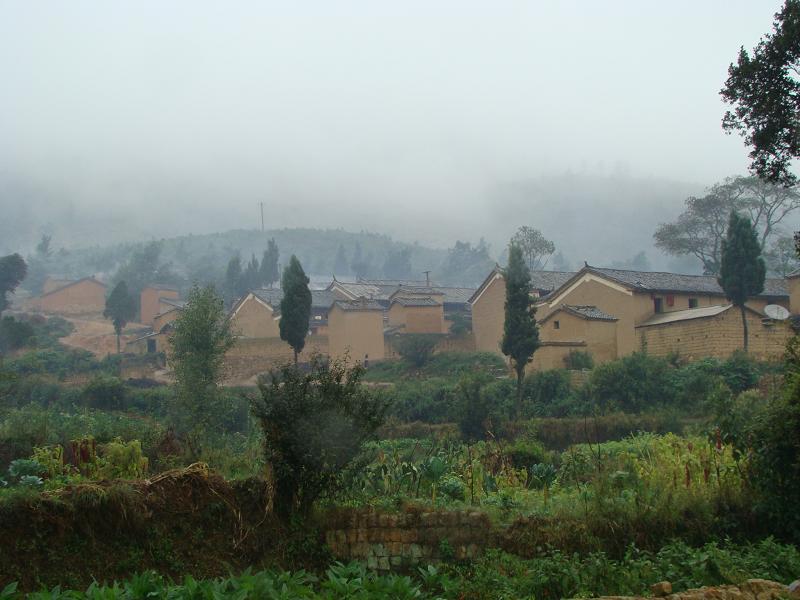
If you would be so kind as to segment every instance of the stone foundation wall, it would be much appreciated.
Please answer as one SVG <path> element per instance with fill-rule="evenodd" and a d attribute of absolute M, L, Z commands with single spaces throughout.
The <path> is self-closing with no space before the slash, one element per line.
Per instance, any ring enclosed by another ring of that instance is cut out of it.
<path fill-rule="evenodd" d="M 325 536 L 326 542 L 337 559 L 342 561 L 355 560 L 365 561 L 368 567 L 382 571 L 403 570 L 444 559 L 466 559 L 478 556 L 490 543 L 492 531 L 489 519 L 485 514 L 478 512 L 409 512 L 398 514 L 383 514 L 368 510 L 341 511 L 330 518 Z"/>

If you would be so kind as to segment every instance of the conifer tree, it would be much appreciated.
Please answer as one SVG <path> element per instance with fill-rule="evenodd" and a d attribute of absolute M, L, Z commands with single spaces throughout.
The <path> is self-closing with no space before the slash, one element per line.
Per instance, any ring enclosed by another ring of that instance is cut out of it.
<path fill-rule="evenodd" d="M 348 274 L 350 270 L 348 264 L 344 246 L 340 243 L 336 255 L 334 263 L 334 274 L 342 276 Z"/>
<path fill-rule="evenodd" d="M 121 353 L 120 342 L 121 333 L 126 324 L 136 315 L 137 309 L 136 298 L 130 294 L 128 287 L 125 281 L 120 281 L 113 289 L 111 293 L 106 300 L 105 308 L 103 314 L 105 318 L 111 319 L 116 334 L 117 348 L 117 353 Z"/>
<path fill-rule="evenodd" d="M 225 278 L 225 294 L 228 304 L 233 304 L 239 296 L 239 289 L 242 278 L 242 267 L 241 258 L 238 254 L 231 258 L 227 266 Z"/>
<path fill-rule="evenodd" d="M 294 351 L 294 361 L 296 366 L 298 359 L 298 354 L 303 350 L 309 325 L 312 297 L 308 286 L 309 280 L 296 256 L 292 255 L 289 264 L 284 270 L 281 282 L 283 297 L 280 304 L 281 317 L 279 322 L 280 338 L 288 343 Z"/>
<path fill-rule="evenodd" d="M 740 309 L 743 326 L 743 351 L 748 352 L 748 330 L 745 305 L 747 299 L 763 292 L 766 269 L 757 235 L 749 219 L 731 211 L 726 238 L 722 242 L 720 274 L 717 280 L 725 292 L 727 299 Z"/>
<path fill-rule="evenodd" d="M 508 265 L 504 272 L 506 285 L 504 333 L 501 345 L 502 353 L 509 357 L 517 378 L 517 396 L 515 412 L 517 417 L 521 417 L 523 382 L 526 365 L 530 362 L 536 349 L 540 346 L 538 326 L 535 318 L 536 310 L 530 291 L 531 281 L 529 272 L 519 245 L 510 245 Z"/>
<path fill-rule="evenodd" d="M 278 281 L 279 277 L 278 263 L 280 254 L 279 249 L 273 237 L 268 243 L 268 246 L 263 255 L 260 270 L 260 278 L 263 285 L 267 285 L 271 288 L 274 283 Z"/>

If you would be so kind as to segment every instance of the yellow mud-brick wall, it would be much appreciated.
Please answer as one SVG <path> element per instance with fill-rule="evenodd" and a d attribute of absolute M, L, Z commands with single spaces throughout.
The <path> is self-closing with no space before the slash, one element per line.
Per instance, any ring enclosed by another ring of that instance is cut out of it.
<path fill-rule="evenodd" d="M 280 338 L 279 323 L 274 317 L 274 312 L 254 297 L 250 296 L 238 307 L 236 313 L 231 319 L 232 330 L 235 335 L 247 338 Z"/>
<path fill-rule="evenodd" d="M 706 357 L 728 358 L 734 351 L 743 349 L 743 329 L 740 311 L 734 307 L 717 316 L 636 328 L 640 343 L 640 348 L 655 356 L 665 356 L 671 353 L 677 353 L 690 361 Z M 770 321 L 766 326 L 758 315 L 747 311 L 749 350 L 750 354 L 760 359 L 777 359 L 782 356 L 787 342 L 794 334 L 787 322 Z"/>
<path fill-rule="evenodd" d="M 331 358 L 338 359 L 347 356 L 353 361 L 362 362 L 367 355 L 370 361 L 382 360 L 385 354 L 384 343 L 384 333 L 383 310 L 343 310 L 335 304 L 331 309 L 328 316 L 328 328 L 329 350 Z"/>
<path fill-rule="evenodd" d="M 238 338 L 232 348 L 226 353 L 224 363 L 224 371 L 226 380 L 240 380 L 250 378 L 284 364 L 293 362 L 294 356 L 292 348 L 284 341 L 279 338 Z M 326 356 L 329 351 L 327 336 L 307 336 L 303 350 L 297 359 L 301 362 L 307 362 L 316 354 Z"/>
<path fill-rule="evenodd" d="M 501 355 L 500 344 L 502 339 L 504 322 L 505 282 L 503 278 L 498 275 L 491 281 L 472 305 L 472 326 L 475 342 L 475 349 L 479 351 L 493 352 Z"/>
<path fill-rule="evenodd" d="M 152 326 L 155 318 L 162 310 L 160 303 L 160 299 L 164 298 L 174 300 L 178 299 L 178 291 L 171 289 L 163 289 L 152 287 L 146 287 L 141 291 L 140 298 L 140 322 L 148 326 Z"/>
<path fill-rule="evenodd" d="M 617 358 L 617 321 L 585 319 L 564 310 L 556 311 L 548 320 L 540 324 L 540 340 L 544 343 L 583 343 L 585 347 L 592 354 L 596 364 L 610 361 Z"/>
<path fill-rule="evenodd" d="M 404 307 L 406 311 L 406 324 L 405 331 L 412 334 L 419 333 L 446 333 L 444 317 L 444 310 L 442 304 L 436 306 Z"/>
<path fill-rule="evenodd" d="M 37 299 L 34 304 L 37 309 L 47 313 L 71 315 L 102 313 L 105 307 L 105 299 L 106 289 L 104 285 L 94 279 L 86 279 L 44 295 Z"/>
<path fill-rule="evenodd" d="M 169 311 L 158 315 L 153 319 L 152 327 L 154 332 L 160 332 L 164 326 L 175 321 L 179 317 L 181 313 L 180 309 L 175 308 L 175 309 Z"/>

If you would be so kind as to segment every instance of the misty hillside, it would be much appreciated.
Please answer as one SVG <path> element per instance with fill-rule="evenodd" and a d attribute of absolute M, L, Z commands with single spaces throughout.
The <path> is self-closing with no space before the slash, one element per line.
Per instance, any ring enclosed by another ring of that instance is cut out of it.
<path fill-rule="evenodd" d="M 566 174 L 561 176 L 544 177 L 495 186 L 491 193 L 491 225 L 494 230 L 512 233 L 516 223 L 526 223 L 539 229 L 555 242 L 557 248 L 573 266 L 587 261 L 591 264 L 604 265 L 630 260 L 641 251 L 645 252 L 652 268 L 684 271 L 696 269 L 691 261 L 677 261 L 660 253 L 653 245 L 653 234 L 659 223 L 675 219 L 683 209 L 683 202 L 688 196 L 702 194 L 705 186 L 660 179 L 645 179 Z"/>

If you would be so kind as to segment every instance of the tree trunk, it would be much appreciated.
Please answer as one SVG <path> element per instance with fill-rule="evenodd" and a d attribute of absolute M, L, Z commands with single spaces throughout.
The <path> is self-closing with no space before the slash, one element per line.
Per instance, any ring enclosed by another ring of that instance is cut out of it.
<path fill-rule="evenodd" d="M 120 354 L 121 352 L 120 334 L 121 333 L 117 332 L 116 339 L 117 350 L 117 354 Z"/>
<path fill-rule="evenodd" d="M 294 350 L 294 362 L 296 368 L 298 364 L 298 353 L 296 349 L 292 349 Z"/>
<path fill-rule="evenodd" d="M 516 366 L 515 368 L 517 375 L 517 395 L 515 409 L 515 418 L 517 419 L 521 418 L 522 414 L 522 406 L 523 386 L 522 386 L 524 374 L 524 364 L 522 367 Z"/>
<path fill-rule="evenodd" d="M 749 352 L 748 351 L 748 327 L 746 317 L 746 309 L 744 305 L 740 306 L 743 328 L 743 348 L 745 353 Z"/>

